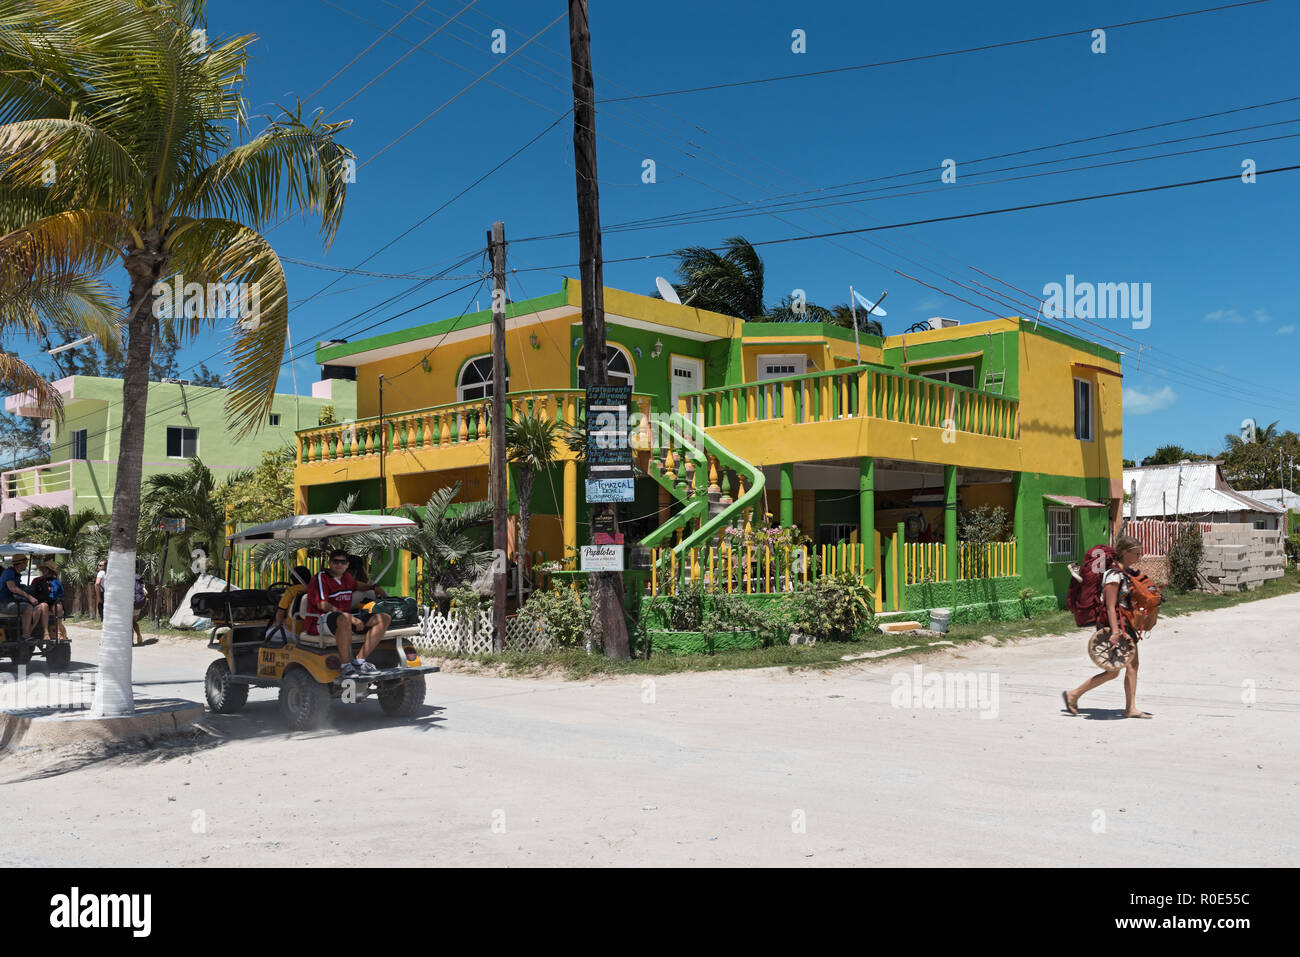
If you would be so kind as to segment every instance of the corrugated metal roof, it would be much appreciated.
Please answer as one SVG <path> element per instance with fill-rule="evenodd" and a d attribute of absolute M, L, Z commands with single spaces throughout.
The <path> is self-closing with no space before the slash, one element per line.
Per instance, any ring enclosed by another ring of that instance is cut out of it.
<path fill-rule="evenodd" d="M 1220 475 L 1218 462 L 1195 462 L 1183 465 L 1154 466 L 1124 469 L 1123 480 L 1125 491 L 1130 491 L 1133 480 L 1137 481 L 1137 515 L 1141 517 L 1181 514 L 1196 515 L 1220 512 L 1255 512 L 1274 513 L 1283 511 L 1275 506 L 1254 500 L 1230 489 Z M 1126 515 L 1132 506 L 1126 502 Z"/>
<path fill-rule="evenodd" d="M 1244 490 L 1240 493 L 1268 505 L 1280 508 L 1288 508 L 1292 510 L 1300 511 L 1300 494 L 1287 489 L 1275 488 L 1276 489 Z"/>

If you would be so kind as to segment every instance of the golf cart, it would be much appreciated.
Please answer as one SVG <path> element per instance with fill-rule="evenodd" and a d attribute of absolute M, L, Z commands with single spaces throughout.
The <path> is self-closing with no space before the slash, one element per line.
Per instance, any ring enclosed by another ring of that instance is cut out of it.
<path fill-rule="evenodd" d="M 71 661 L 71 641 L 60 637 L 57 620 L 52 620 L 45 633 L 24 639 L 20 607 L 6 594 L 0 596 L 0 657 L 10 657 L 19 666 L 26 665 L 37 652 L 45 657 L 48 671 L 60 671 L 66 669 Z M 35 556 L 70 555 L 68 550 L 38 543 L 18 542 L 0 545 L 0 557 L 24 556 L 28 558 L 28 572 L 26 586 L 37 577 L 32 574 Z"/>
<path fill-rule="evenodd" d="M 235 713 L 245 705 L 250 687 L 278 687 L 280 714 L 294 731 L 318 727 L 326 716 L 331 698 L 343 698 L 351 703 L 375 694 L 383 711 L 391 716 L 410 716 L 422 706 L 426 692 L 425 674 L 439 670 L 437 666 L 423 665 L 411 639 L 419 627 L 390 628 L 368 660 L 379 669 L 377 673 L 341 678 L 337 638 L 307 634 L 306 629 L 272 630 L 279 598 L 292 583 L 279 581 L 264 589 L 234 589 L 196 594 L 190 598 L 193 613 L 213 620 L 213 631 L 209 646 L 220 650 L 223 656 L 212 663 L 205 674 L 205 694 L 210 711 L 225 714 Z M 414 527 L 415 522 L 399 517 L 338 513 L 334 514 L 293 516 L 249 528 L 229 536 L 227 582 L 235 545 L 271 541 L 285 542 L 286 555 L 293 549 L 291 543 L 341 537 L 366 532 Z M 305 593 L 290 611 L 291 623 L 305 622 Z M 364 642 L 364 634 L 353 635 L 353 649 Z"/>

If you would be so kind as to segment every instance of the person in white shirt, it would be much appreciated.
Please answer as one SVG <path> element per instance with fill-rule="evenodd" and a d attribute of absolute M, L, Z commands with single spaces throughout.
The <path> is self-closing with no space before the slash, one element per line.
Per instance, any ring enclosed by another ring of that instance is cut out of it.
<path fill-rule="evenodd" d="M 98 570 L 95 579 L 94 584 L 96 600 L 96 609 L 97 615 L 102 621 L 104 608 L 104 581 L 106 569 L 106 561 L 101 559 L 98 563 Z"/>

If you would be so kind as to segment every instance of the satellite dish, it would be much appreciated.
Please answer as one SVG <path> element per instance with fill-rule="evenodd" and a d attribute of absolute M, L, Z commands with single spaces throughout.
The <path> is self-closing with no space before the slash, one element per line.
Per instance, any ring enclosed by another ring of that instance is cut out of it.
<path fill-rule="evenodd" d="M 882 318 L 887 316 L 887 312 L 877 304 L 883 300 L 884 296 L 874 302 L 869 301 L 859 293 L 854 290 L 853 294 L 858 303 L 866 310 L 868 315 Z"/>
<path fill-rule="evenodd" d="M 655 281 L 660 296 L 666 301 L 676 304 L 682 304 L 679 296 L 673 286 L 663 276 L 657 276 Z"/>

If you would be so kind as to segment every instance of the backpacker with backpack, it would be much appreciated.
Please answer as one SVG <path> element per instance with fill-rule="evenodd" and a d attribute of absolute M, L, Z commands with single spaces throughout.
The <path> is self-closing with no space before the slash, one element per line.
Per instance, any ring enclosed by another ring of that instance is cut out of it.
<path fill-rule="evenodd" d="M 1108 545 L 1098 545 L 1090 548 L 1079 566 L 1070 565 L 1072 579 L 1067 592 L 1067 606 L 1074 616 L 1077 626 L 1107 626 L 1106 608 L 1101 585 L 1105 572 L 1116 564 L 1116 551 Z M 1140 633 L 1148 631 L 1155 625 L 1162 594 L 1149 576 L 1139 571 L 1128 571 L 1130 582 L 1129 609 L 1119 608 L 1118 612 L 1131 628 Z"/>

